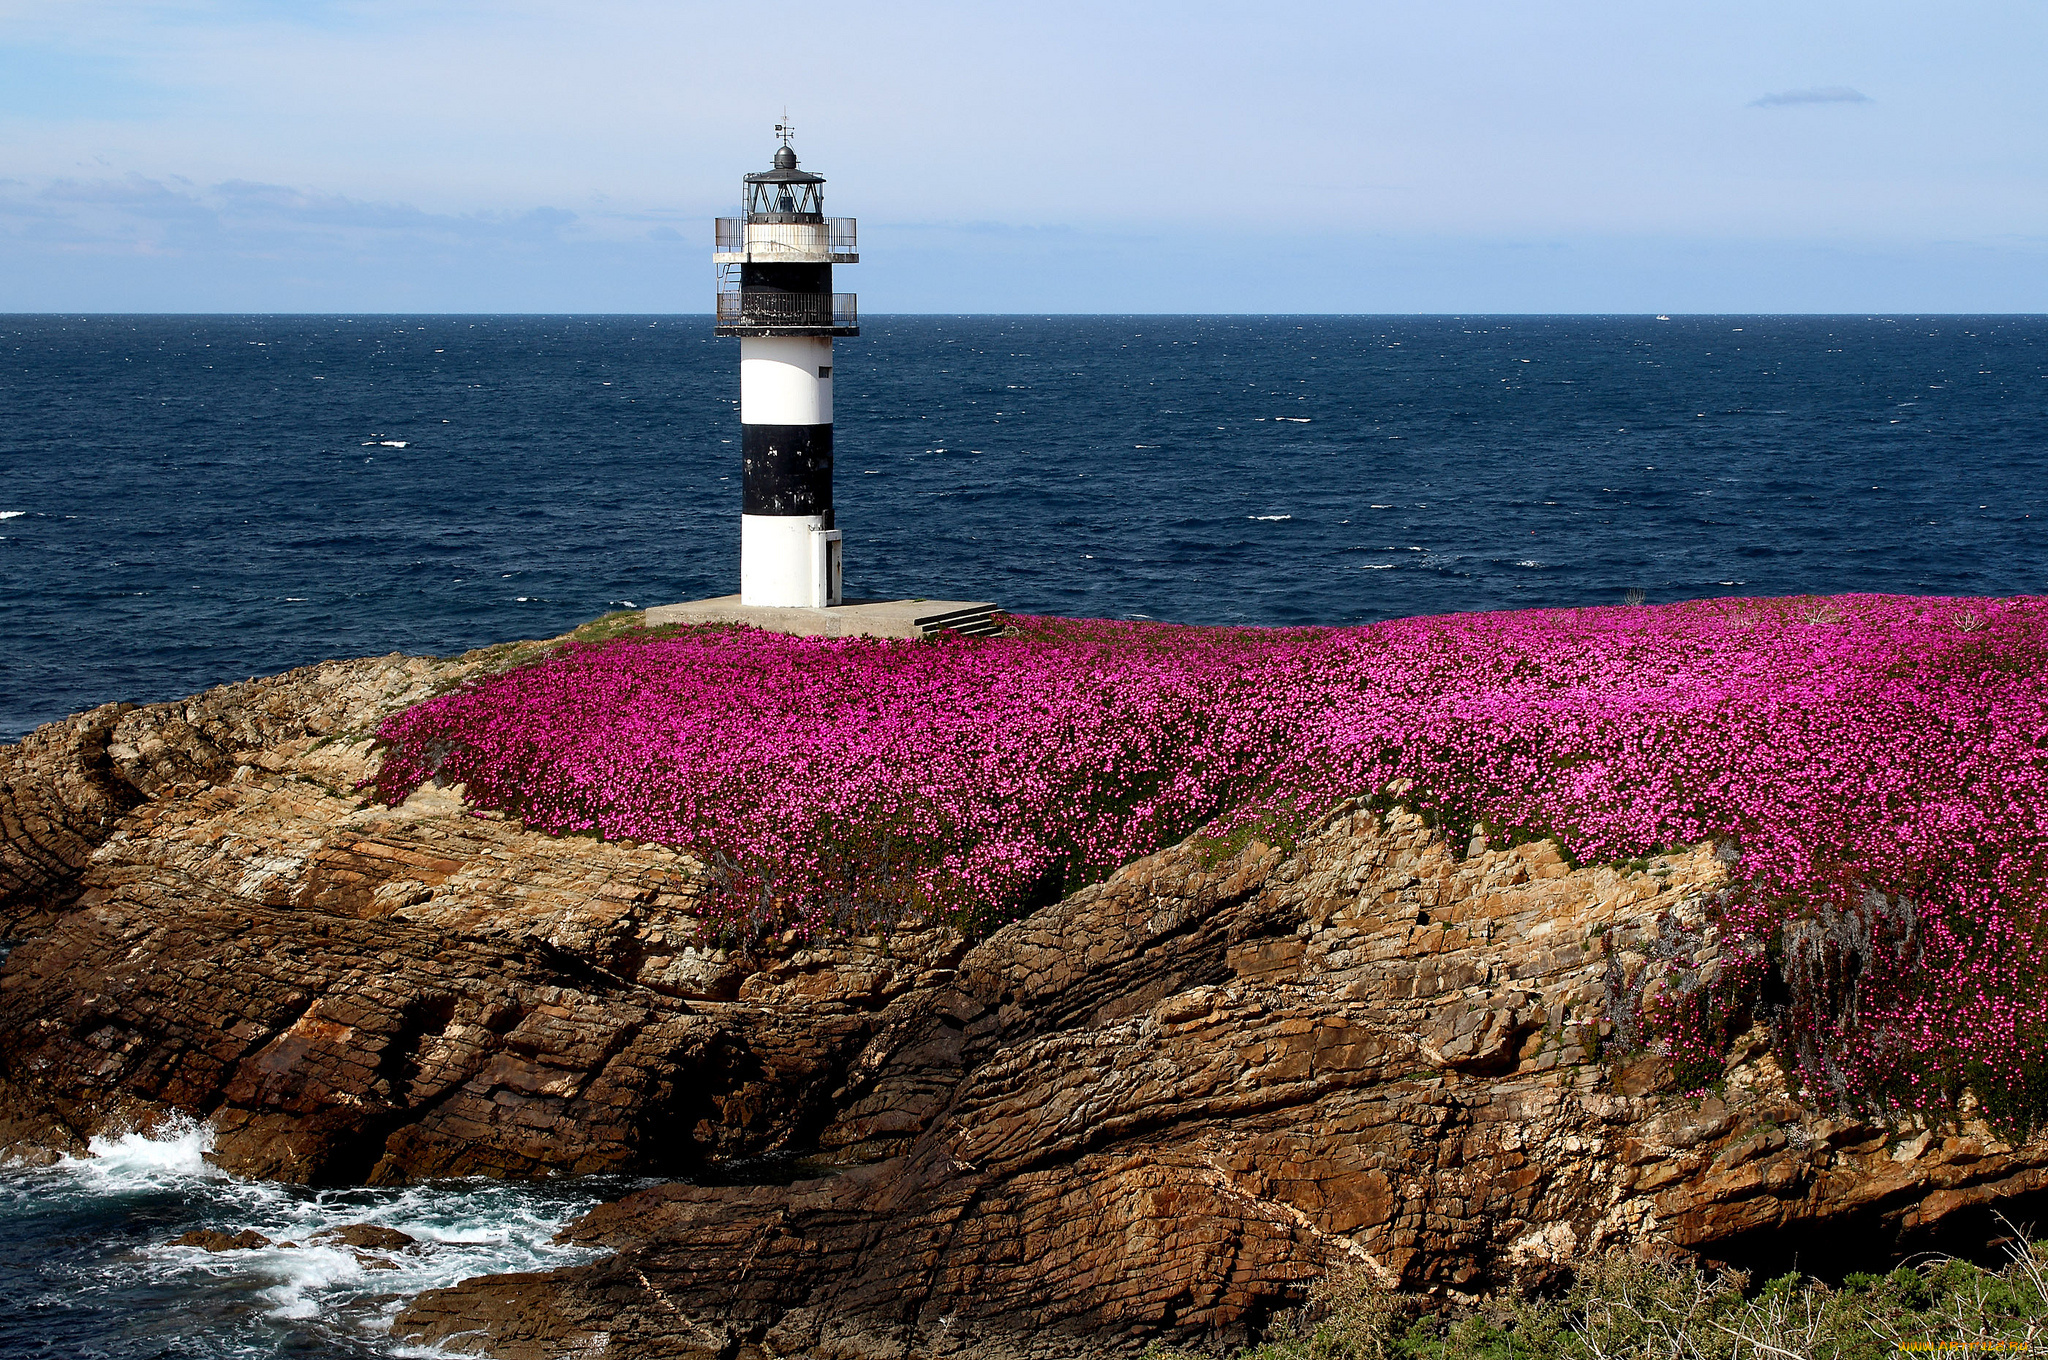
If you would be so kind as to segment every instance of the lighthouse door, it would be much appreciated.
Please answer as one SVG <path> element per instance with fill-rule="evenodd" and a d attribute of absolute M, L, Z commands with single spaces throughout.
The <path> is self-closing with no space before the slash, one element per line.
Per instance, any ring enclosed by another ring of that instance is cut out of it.
<path fill-rule="evenodd" d="M 814 607 L 835 607 L 843 602 L 843 536 L 840 530 L 817 529 L 811 532 L 813 581 L 810 601 Z"/>

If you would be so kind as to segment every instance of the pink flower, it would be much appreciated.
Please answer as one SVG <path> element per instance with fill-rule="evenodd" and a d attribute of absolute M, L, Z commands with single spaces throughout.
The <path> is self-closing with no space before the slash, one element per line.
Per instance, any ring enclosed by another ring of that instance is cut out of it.
<path fill-rule="evenodd" d="M 1857 983 L 1855 1015 L 1800 1013 L 1844 1097 L 1940 1102 L 1956 1090 L 1955 1073 L 2040 1102 L 2048 1033 L 2041 961 L 2048 851 L 2048 599 L 1954 600 L 1855 596 L 1416 618 L 1355 629 L 1220 629 L 1046 618 L 1018 619 L 1014 637 L 937 645 L 716 630 L 568 648 L 547 661 L 428 701 L 386 722 L 382 795 L 397 799 L 435 772 L 539 829 L 671 843 L 717 866 L 716 923 L 736 933 L 828 930 L 935 914 L 986 927 L 1186 835 L 1310 817 L 1343 798 L 1412 779 L 1411 800 L 1449 825 L 1555 837 L 1580 860 L 1618 859 L 1712 838 L 1740 846 L 1743 893 L 1721 924 L 1727 937 L 1762 942 L 1800 912 L 1849 919 L 1873 891 L 1909 900 L 1915 928 L 1868 944 L 1889 962 Z M 1668 1036 L 1688 1053 L 1713 1047 L 1703 1031 Z"/>

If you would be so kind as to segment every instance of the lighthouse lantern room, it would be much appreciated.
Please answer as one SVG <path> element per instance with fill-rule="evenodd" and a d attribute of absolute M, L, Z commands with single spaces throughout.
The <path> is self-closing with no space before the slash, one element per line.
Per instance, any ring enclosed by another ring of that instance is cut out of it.
<path fill-rule="evenodd" d="M 833 337 L 859 334 L 855 295 L 832 292 L 832 265 L 859 262 L 854 219 L 823 217 L 823 177 L 800 169 L 784 122 L 771 169 L 744 176 L 742 216 L 716 221 L 714 260 L 720 270 L 715 334 L 741 338 L 742 503 L 741 596 L 745 606 L 814 607 L 841 605 L 841 536 L 834 523 L 832 495 L 832 395 Z"/>

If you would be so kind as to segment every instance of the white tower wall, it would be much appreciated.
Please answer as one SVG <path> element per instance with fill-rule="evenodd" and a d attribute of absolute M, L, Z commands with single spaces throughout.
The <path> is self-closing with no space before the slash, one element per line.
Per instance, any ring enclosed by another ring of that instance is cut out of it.
<path fill-rule="evenodd" d="M 827 527 L 825 515 L 770 516 L 741 515 L 742 541 L 741 599 L 744 605 L 776 607 L 817 607 L 839 603 L 840 533 Z"/>
<path fill-rule="evenodd" d="M 746 424 L 815 425 L 832 424 L 832 338 L 828 337 L 747 337 L 741 339 L 741 420 Z"/>

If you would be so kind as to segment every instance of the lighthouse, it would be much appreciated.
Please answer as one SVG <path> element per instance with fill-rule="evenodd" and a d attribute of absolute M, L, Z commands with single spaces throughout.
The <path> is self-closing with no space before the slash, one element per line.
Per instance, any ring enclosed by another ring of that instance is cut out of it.
<path fill-rule="evenodd" d="M 716 219 L 714 253 L 719 279 L 715 333 L 741 340 L 741 593 L 656 606 L 644 610 L 645 626 L 735 624 L 796 635 L 914 639 L 946 633 L 985 638 L 1004 631 L 995 602 L 922 596 L 845 601 L 842 597 L 842 540 L 833 513 L 833 338 L 859 334 L 855 296 L 833 292 L 832 265 L 858 262 L 855 222 L 823 216 L 822 176 L 800 169 L 787 122 L 775 127 L 780 141 L 769 170 L 744 175 L 741 216 Z"/>
<path fill-rule="evenodd" d="M 750 607 L 828 607 L 842 604 L 842 539 L 833 515 L 833 338 L 859 334 L 856 297 L 833 292 L 832 266 L 859 262 L 855 221 L 823 216 L 823 176 L 800 169 L 787 122 L 776 127 L 781 143 L 768 170 L 744 175 L 741 216 L 716 220 L 714 259 L 719 275 L 715 334 L 741 340 L 741 604 Z"/>

